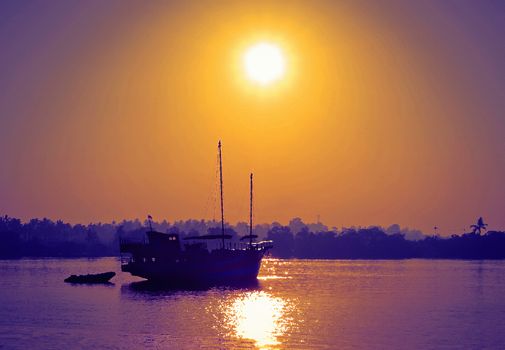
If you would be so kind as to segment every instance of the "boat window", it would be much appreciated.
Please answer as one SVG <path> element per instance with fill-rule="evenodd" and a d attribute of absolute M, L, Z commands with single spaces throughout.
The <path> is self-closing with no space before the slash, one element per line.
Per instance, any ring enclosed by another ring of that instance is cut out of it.
<path fill-rule="evenodd" d="M 155 257 L 152 257 L 152 262 L 155 262 L 156 261 Z"/>
<path fill-rule="evenodd" d="M 146 262 L 146 258 L 144 256 L 143 260 L 144 264 Z"/>

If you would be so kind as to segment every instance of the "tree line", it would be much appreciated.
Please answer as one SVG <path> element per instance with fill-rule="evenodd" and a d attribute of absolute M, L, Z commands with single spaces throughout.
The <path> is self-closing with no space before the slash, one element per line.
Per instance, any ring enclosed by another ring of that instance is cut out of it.
<path fill-rule="evenodd" d="M 377 226 L 368 227 L 330 228 L 321 223 L 306 224 L 299 218 L 294 218 L 286 226 L 276 222 L 269 224 L 259 224 L 254 227 L 254 232 L 259 238 L 273 240 L 274 246 L 270 255 L 281 258 L 327 259 L 395 259 L 418 258 L 475 259 L 505 259 L 505 232 L 497 231 L 487 231 L 482 218 L 470 227 L 472 231 L 468 233 L 458 234 L 445 238 L 436 235 L 426 236 L 419 231 L 401 227 L 395 224 L 385 228 Z M 20 219 L 7 216 L 0 216 L 0 258 L 43 257 L 85 257 L 118 256 L 120 239 L 139 241 L 145 240 L 145 233 L 149 225 L 149 221 L 130 220 L 108 223 L 72 224 L 46 219 L 33 219 L 24 223 Z M 220 233 L 220 222 L 205 220 L 187 220 L 170 223 L 165 220 L 160 222 L 151 222 L 152 228 L 161 232 L 178 233 L 180 237 Z M 235 225 L 226 224 L 226 233 L 231 235 L 237 240 L 248 233 L 249 228 L 246 222 L 240 222 Z"/>

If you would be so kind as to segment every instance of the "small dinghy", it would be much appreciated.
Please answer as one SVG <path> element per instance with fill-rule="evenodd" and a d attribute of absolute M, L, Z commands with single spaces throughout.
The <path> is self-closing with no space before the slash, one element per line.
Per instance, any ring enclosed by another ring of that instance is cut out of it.
<path fill-rule="evenodd" d="M 96 274 L 78 275 L 72 275 L 64 280 L 64 282 L 73 283 L 85 283 L 89 284 L 94 283 L 105 283 L 109 282 L 110 279 L 116 275 L 116 273 L 114 272 L 107 272 L 103 273 Z"/>

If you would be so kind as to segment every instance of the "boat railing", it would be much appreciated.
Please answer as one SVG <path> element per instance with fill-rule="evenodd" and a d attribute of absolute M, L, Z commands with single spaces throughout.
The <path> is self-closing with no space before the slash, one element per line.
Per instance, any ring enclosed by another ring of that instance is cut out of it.
<path fill-rule="evenodd" d="M 270 240 L 266 240 L 258 242 L 248 243 L 250 242 L 230 241 L 224 242 L 224 248 L 220 241 L 214 240 L 208 240 L 200 243 L 205 243 L 209 250 L 221 249 L 223 248 L 229 250 L 265 250 L 273 248 L 273 242 Z M 124 253 L 132 253 L 136 251 L 143 246 L 147 245 L 147 242 L 143 241 L 134 240 L 128 239 L 120 239 L 120 252 L 122 258 Z M 124 259 L 126 264 L 131 260 L 131 256 L 128 254 L 126 254 Z M 123 257 L 122 260 L 123 263 Z"/>
<path fill-rule="evenodd" d="M 185 250 L 193 246 L 203 246 L 209 251 L 219 250 L 223 249 L 228 250 L 265 250 L 269 249 L 273 247 L 273 242 L 269 240 L 262 241 L 253 243 L 233 240 L 223 242 L 220 240 L 215 239 L 211 240 L 204 240 L 202 241 L 194 239 L 196 240 L 189 240 L 184 243 Z"/>
<path fill-rule="evenodd" d="M 255 244 L 261 249 L 269 249 L 273 248 L 273 241 L 271 240 L 265 240 L 256 243 L 252 243 Z"/>
<path fill-rule="evenodd" d="M 230 250 L 250 250 L 248 249 L 257 250 L 264 250 L 269 249 L 273 247 L 273 242 L 269 240 L 266 241 L 256 242 L 254 242 L 251 244 L 247 242 L 235 242 L 233 241 L 224 243 L 224 248 Z"/>

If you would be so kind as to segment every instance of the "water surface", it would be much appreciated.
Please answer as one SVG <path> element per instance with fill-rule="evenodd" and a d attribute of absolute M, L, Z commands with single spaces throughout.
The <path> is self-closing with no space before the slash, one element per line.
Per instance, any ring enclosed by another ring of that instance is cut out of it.
<path fill-rule="evenodd" d="M 447 261 L 425 260 L 381 261 L 264 260 L 258 285 L 240 289 L 222 288 L 189 291 L 156 289 L 120 271 L 117 258 L 94 259 L 67 259 L 0 261 L 0 348 L 58 349 L 75 348 L 137 349 L 142 348 L 190 349 L 197 348 L 222 349 L 255 349 L 407 349 L 505 348 L 505 261 Z M 69 274 L 114 271 L 118 273 L 110 285 L 73 285 L 62 282 Z"/>

